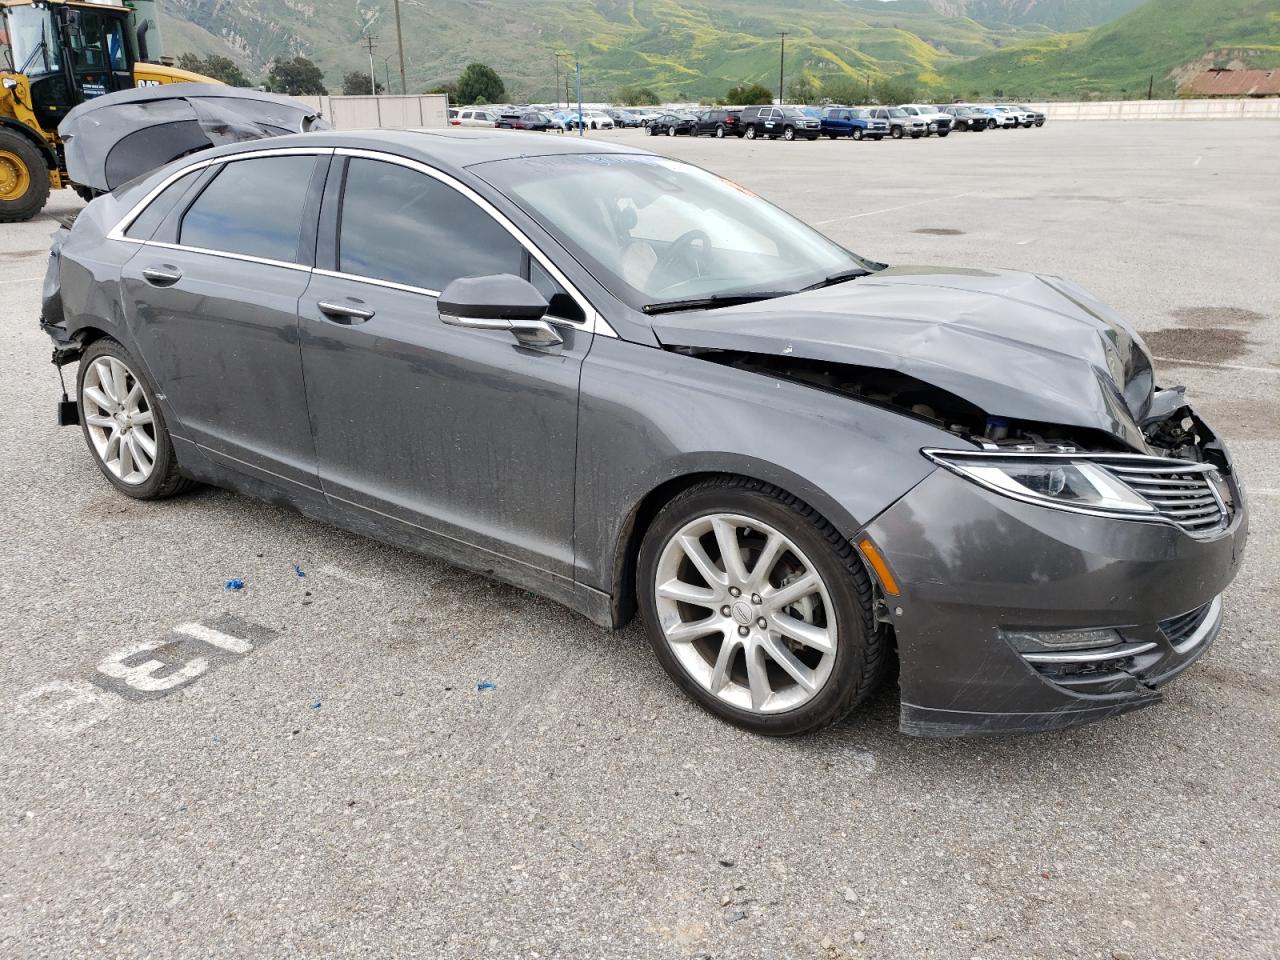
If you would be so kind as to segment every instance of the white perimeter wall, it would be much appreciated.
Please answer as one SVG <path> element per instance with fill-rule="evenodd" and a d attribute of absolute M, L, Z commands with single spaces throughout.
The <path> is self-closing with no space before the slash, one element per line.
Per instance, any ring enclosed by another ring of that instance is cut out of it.
<path fill-rule="evenodd" d="M 1280 119 L 1280 97 L 1260 99 L 1198 99 L 1074 102 L 1054 102 L 1034 104 L 1035 108 L 1044 111 L 1050 120 L 1151 120 L 1192 119 L 1256 119 L 1265 118 Z"/>
<path fill-rule="evenodd" d="M 414 128 L 439 128 L 447 126 L 447 96 L 425 94 L 413 96 L 303 96 L 292 98 L 306 103 L 316 109 L 337 129 L 358 129 L 381 128 L 397 129 Z"/>

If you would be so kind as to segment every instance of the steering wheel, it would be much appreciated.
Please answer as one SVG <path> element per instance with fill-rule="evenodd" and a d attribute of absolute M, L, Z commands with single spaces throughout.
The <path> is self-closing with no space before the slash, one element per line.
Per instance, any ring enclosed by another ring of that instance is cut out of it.
<path fill-rule="evenodd" d="M 695 228 L 687 231 L 672 242 L 655 266 L 655 271 L 668 268 L 691 252 L 695 241 L 701 241 L 702 251 L 701 255 L 695 254 L 692 260 L 696 274 L 701 275 L 701 262 L 710 248 L 710 237 L 705 231 Z"/>

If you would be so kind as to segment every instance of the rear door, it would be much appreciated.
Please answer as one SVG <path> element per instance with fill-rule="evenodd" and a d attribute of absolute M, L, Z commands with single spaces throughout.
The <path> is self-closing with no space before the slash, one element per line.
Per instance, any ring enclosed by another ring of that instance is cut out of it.
<path fill-rule="evenodd" d="M 188 193 L 125 266 L 122 275 L 123 297 L 134 337 L 157 384 L 188 437 L 225 466 L 272 480 L 281 478 L 313 488 L 319 486 L 307 412 L 298 333 L 298 302 L 310 279 L 307 219 L 315 216 L 328 157 L 323 151 L 280 151 L 214 165 Z"/>
<path fill-rule="evenodd" d="M 533 568 L 566 578 L 572 576 L 572 533 L 579 369 L 592 340 L 581 306 L 527 250 L 489 205 L 431 168 L 389 156 L 354 152 L 337 160 L 346 169 L 332 174 L 322 216 L 315 274 L 302 302 L 303 360 L 323 491 L 331 500 L 379 525 L 396 524 L 409 536 L 429 539 L 437 547 L 462 544 L 478 549 L 485 566 L 504 571 Z M 528 276 L 550 301 L 565 343 L 549 348 L 520 347 L 508 332 L 445 325 L 436 311 L 437 293 L 457 277 L 507 273 Z"/>

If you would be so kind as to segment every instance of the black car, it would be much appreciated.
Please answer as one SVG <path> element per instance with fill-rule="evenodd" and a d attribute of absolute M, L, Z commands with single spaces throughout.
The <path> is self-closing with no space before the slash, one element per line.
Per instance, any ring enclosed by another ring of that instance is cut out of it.
<path fill-rule="evenodd" d="M 762 106 L 751 106 L 743 109 L 740 122 L 745 139 L 755 139 L 759 137 L 774 138 L 780 137 L 785 140 L 805 139 L 816 140 L 821 132 L 821 121 L 817 118 L 809 116 L 796 107 Z"/>
<path fill-rule="evenodd" d="M 940 111 L 947 114 L 953 118 L 953 129 L 960 131 L 983 132 L 992 124 L 991 118 L 983 112 L 975 108 L 963 105 L 946 105 L 938 107 Z"/>
<path fill-rule="evenodd" d="M 696 131 L 697 135 L 705 134 L 720 138 L 727 136 L 733 136 L 742 137 L 741 110 L 719 108 L 706 111 L 698 116 Z"/>
<path fill-rule="evenodd" d="M 531 111 L 522 113 L 502 114 L 496 126 L 502 128 L 530 130 L 541 132 L 549 131 L 554 127 L 558 128 L 549 115 L 538 111 Z"/>
<path fill-rule="evenodd" d="M 657 135 L 664 134 L 670 136 L 684 135 L 697 136 L 698 115 L 690 113 L 667 113 L 659 116 L 648 124 L 648 135 Z"/>

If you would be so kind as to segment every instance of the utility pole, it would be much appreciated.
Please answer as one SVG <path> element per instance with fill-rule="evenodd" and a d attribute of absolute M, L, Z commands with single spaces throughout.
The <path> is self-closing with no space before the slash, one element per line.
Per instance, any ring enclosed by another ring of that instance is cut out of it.
<path fill-rule="evenodd" d="M 584 131 L 582 98 L 581 85 L 581 63 L 575 60 L 576 91 L 578 104 L 578 132 L 580 137 L 585 135 Z"/>
<path fill-rule="evenodd" d="M 395 22 L 401 86 L 401 95 L 407 95 L 407 88 L 404 53 L 401 26 L 400 0 L 394 0 Z M 388 78 L 388 94 L 390 91 L 390 83 Z"/>
<path fill-rule="evenodd" d="M 556 103 L 558 109 L 560 105 L 560 69 L 561 65 L 560 58 L 572 55 L 566 51 L 556 51 L 553 55 L 555 63 L 556 77 L 555 87 Z M 568 85 L 568 79 L 566 75 L 565 90 L 565 102 L 566 108 L 569 104 Z"/>
<path fill-rule="evenodd" d="M 389 70 L 389 62 L 393 55 L 389 55 L 383 58 L 384 66 L 384 74 L 386 79 L 385 92 L 391 95 L 392 91 Z"/>
<path fill-rule="evenodd" d="M 1153 93 L 1154 75 L 1152 74 L 1149 80 L 1148 96 L 1147 98 L 1149 101 L 1153 99 Z"/>
<path fill-rule="evenodd" d="M 787 32 L 777 32 L 780 39 L 779 81 L 778 82 L 778 100 L 780 107 L 784 102 L 784 72 L 785 50 L 785 39 L 788 34 Z"/>
<path fill-rule="evenodd" d="M 376 77 L 373 52 L 376 44 L 376 35 L 368 34 L 361 40 L 367 47 L 369 62 L 369 71 L 371 95 L 376 96 Z"/>

